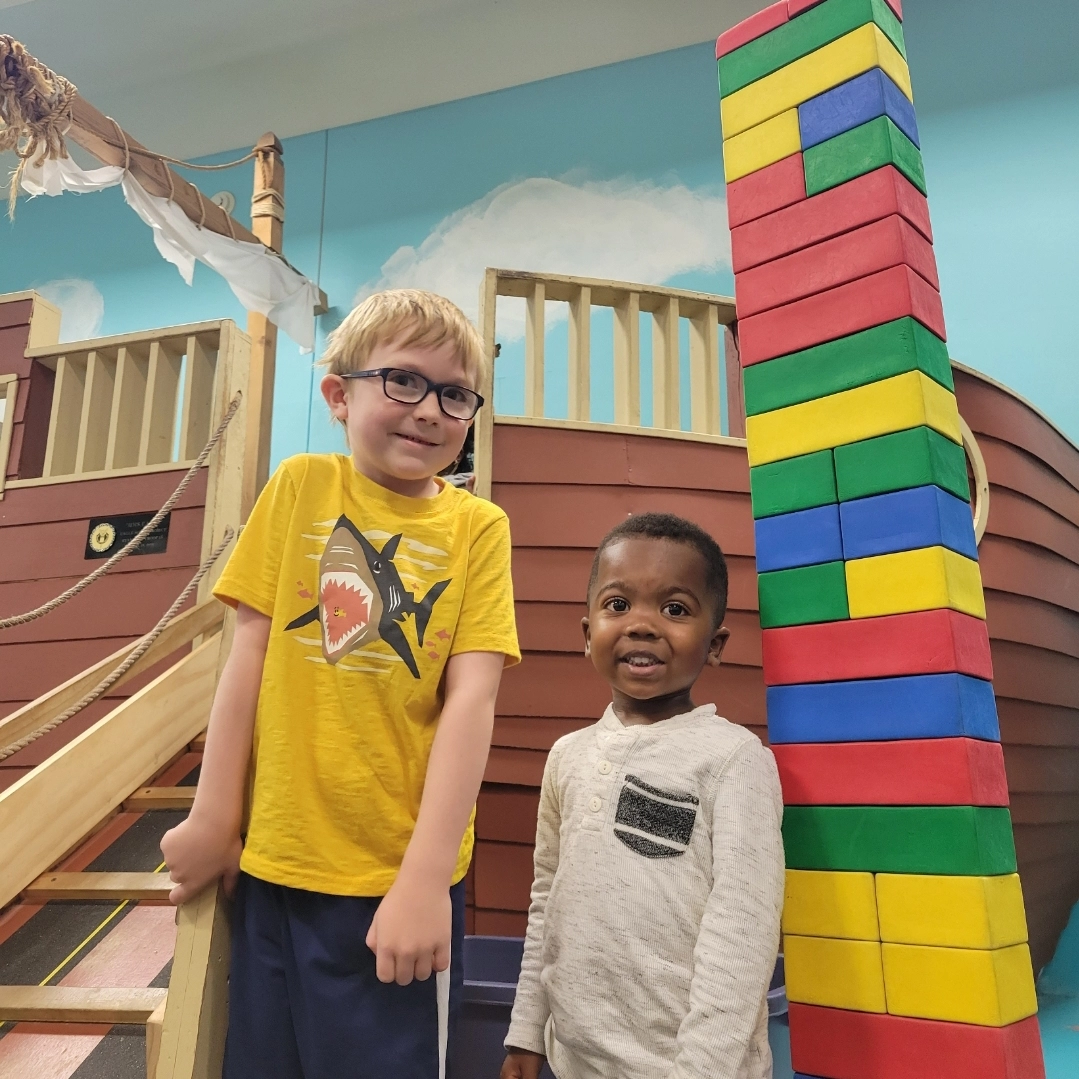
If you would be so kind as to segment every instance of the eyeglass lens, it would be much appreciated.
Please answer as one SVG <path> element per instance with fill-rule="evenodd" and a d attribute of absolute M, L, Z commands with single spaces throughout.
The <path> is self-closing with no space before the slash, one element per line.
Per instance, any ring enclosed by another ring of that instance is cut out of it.
<path fill-rule="evenodd" d="M 413 404 L 419 402 L 427 393 L 430 385 L 426 379 L 412 372 L 400 370 L 391 370 L 386 373 L 384 379 L 385 392 L 393 399 L 403 403 Z M 478 409 L 479 396 L 465 387 L 453 386 L 443 386 L 439 392 L 439 399 L 442 410 L 451 417 L 462 419 L 471 419 Z"/>

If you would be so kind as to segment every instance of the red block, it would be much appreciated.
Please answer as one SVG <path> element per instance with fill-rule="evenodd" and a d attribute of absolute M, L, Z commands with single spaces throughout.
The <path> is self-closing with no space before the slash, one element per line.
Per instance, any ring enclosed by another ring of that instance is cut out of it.
<path fill-rule="evenodd" d="M 1036 1015 L 1002 1028 L 842 1010 L 790 1003 L 789 1014 L 793 1067 L 799 1073 L 831 1079 L 1046 1079 Z"/>
<path fill-rule="evenodd" d="M 823 0 L 788 0 L 787 5 L 788 14 L 789 18 L 793 18 L 805 11 L 823 2 Z M 903 17 L 902 8 L 902 0 L 885 0 L 885 1 L 901 21 Z"/>
<path fill-rule="evenodd" d="M 914 317 L 942 339 L 947 339 L 940 293 L 908 266 L 897 266 L 766 312 L 739 319 L 741 365 L 747 366 L 855 333 L 904 316 Z"/>
<path fill-rule="evenodd" d="M 841 805 L 940 806 L 949 805 L 1006 806 L 1010 803 L 1001 744 L 968 738 L 944 738 L 881 742 L 775 744 L 771 747 L 777 761 L 785 805 Z"/>
<path fill-rule="evenodd" d="M 894 215 L 735 275 L 736 311 L 740 319 L 790 303 L 895 266 L 908 266 L 937 290 L 939 283 L 932 245 L 900 216 Z"/>
<path fill-rule="evenodd" d="M 799 152 L 726 185 L 729 225 L 733 228 L 806 199 L 805 175 L 802 154 Z"/>
<path fill-rule="evenodd" d="M 900 215 L 932 243 L 932 234 L 927 199 L 898 170 L 889 165 L 778 211 L 732 229 L 732 265 L 736 274 L 892 215 Z"/>
<path fill-rule="evenodd" d="M 716 60 L 788 21 L 788 5 L 786 0 L 780 0 L 739 23 L 718 37 L 716 45 Z"/>
<path fill-rule="evenodd" d="M 897 615 L 763 630 L 763 664 L 765 685 L 780 685 L 957 672 L 990 681 L 994 677 L 986 621 L 948 609 L 938 609 Z"/>

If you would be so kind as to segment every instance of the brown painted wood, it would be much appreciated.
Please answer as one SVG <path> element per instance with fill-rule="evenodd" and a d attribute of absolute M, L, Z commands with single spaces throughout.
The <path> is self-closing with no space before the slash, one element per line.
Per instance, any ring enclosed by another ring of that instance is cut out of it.
<path fill-rule="evenodd" d="M 1011 811 L 1013 822 L 1027 824 L 1058 823 L 1068 821 L 1079 822 L 1079 794 L 1072 792 L 1061 794 L 1047 794 L 1040 792 L 1011 792 Z"/>
<path fill-rule="evenodd" d="M 988 631 L 992 640 L 1011 641 L 1079 658 L 1079 615 L 1046 602 L 1028 597 L 985 589 Z"/>
<path fill-rule="evenodd" d="M 737 324 L 724 327 L 724 357 L 726 400 L 726 408 L 728 423 L 728 433 L 735 437 L 746 437 L 746 421 L 744 395 L 744 381 L 737 336 Z"/>
<path fill-rule="evenodd" d="M 991 534 L 1021 540 L 1054 552 L 1079 565 L 1079 527 L 1034 499 L 991 483 L 990 490 L 990 509 L 987 529 Z"/>
<path fill-rule="evenodd" d="M 1079 711 L 1058 706 L 1046 705 L 1024 700 L 1013 700 L 997 695 L 997 707 L 1003 744 L 1063 746 L 1079 746 Z"/>
<path fill-rule="evenodd" d="M 496 716 L 492 741 L 492 745 L 510 748 L 535 749 L 548 751 L 556 740 L 564 735 L 589 725 L 595 721 L 594 719 L 574 719 L 542 717 L 516 717 Z"/>
<path fill-rule="evenodd" d="M 474 913 L 474 933 L 481 935 L 524 937 L 527 927 L 527 913 L 482 910 L 477 908 Z"/>
<path fill-rule="evenodd" d="M 476 868 L 475 877 L 476 907 L 523 912 L 528 911 L 533 871 L 531 844 L 496 843 L 481 840 L 476 842 L 474 858 Z"/>
<path fill-rule="evenodd" d="M 26 326 L 26 333 L 28 334 L 33 305 L 32 299 L 27 298 L 13 301 L 0 302 L 0 329 L 5 329 L 22 326 Z M 7 373 L 1 369 L 0 373 Z"/>
<path fill-rule="evenodd" d="M 982 435 L 977 440 L 993 484 L 1030 497 L 1075 524 L 1079 526 L 1079 491 L 1055 471 L 1038 459 L 1008 442 Z"/>
<path fill-rule="evenodd" d="M 1079 708 L 1079 660 L 1069 656 L 1007 641 L 991 642 L 994 671 L 994 687 L 1001 696 L 1072 708 Z"/>
<path fill-rule="evenodd" d="M 44 467 L 55 375 L 53 370 L 37 360 L 31 360 L 25 386 L 20 386 L 19 444 L 17 452 L 13 451 L 8 461 L 19 480 L 40 477 Z"/>
<path fill-rule="evenodd" d="M 492 746 L 488 758 L 484 775 L 484 784 L 494 784 L 540 788 L 547 753 L 543 751 Z"/>
<path fill-rule="evenodd" d="M 1043 548 L 1019 541 L 986 533 L 979 548 L 979 559 L 983 584 L 987 588 L 1035 597 L 1079 614 L 1079 567 L 1067 559 Z"/>
<path fill-rule="evenodd" d="M 492 787 L 482 790 L 477 803 L 476 822 L 476 834 L 478 839 L 505 842 L 522 843 L 530 846 L 534 843 L 539 802 L 539 792 L 533 788 L 521 787 Z"/>
<path fill-rule="evenodd" d="M 1039 746 L 1026 746 L 1008 745 L 1003 748 L 1010 792 L 1070 794 L 1079 790 L 1079 747 Z M 1075 842 L 1079 848 L 1079 832 Z"/>

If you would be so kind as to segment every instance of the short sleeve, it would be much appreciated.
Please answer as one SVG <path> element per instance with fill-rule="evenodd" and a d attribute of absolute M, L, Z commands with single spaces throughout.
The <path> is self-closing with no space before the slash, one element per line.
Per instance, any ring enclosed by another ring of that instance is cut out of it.
<path fill-rule="evenodd" d="M 508 520 L 502 511 L 480 525 L 470 541 L 466 585 L 450 655 L 478 651 L 503 653 L 507 658 L 507 665 L 518 663 L 521 659 L 516 630 L 511 571 L 511 540 Z"/>
<path fill-rule="evenodd" d="M 285 543 L 296 499 L 295 485 L 286 463 L 281 464 L 261 492 L 223 572 L 213 588 L 215 597 L 232 606 L 242 603 L 269 617 L 273 616 Z"/>

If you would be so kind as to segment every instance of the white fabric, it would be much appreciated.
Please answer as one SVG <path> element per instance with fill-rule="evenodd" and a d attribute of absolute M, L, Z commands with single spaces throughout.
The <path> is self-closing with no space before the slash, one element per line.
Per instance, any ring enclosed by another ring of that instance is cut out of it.
<path fill-rule="evenodd" d="M 41 167 L 28 162 L 22 177 L 22 187 L 32 195 L 58 195 L 66 191 L 84 193 L 122 185 L 127 204 L 153 229 L 155 245 L 165 259 L 175 265 L 186 283 L 191 285 L 196 258 L 223 276 L 245 309 L 263 314 L 292 338 L 306 354 L 314 350 L 314 310 L 318 297 L 318 287 L 260 244 L 236 240 L 195 225 L 178 206 L 164 198 L 153 196 L 120 166 L 107 166 L 87 171 L 70 158 L 43 161 Z"/>
<path fill-rule="evenodd" d="M 547 1055 L 560 1079 L 771 1079 L 766 995 L 777 952 L 784 887 L 781 793 L 775 760 L 752 733 L 720 718 L 709 704 L 656 724 L 624 727 L 609 707 L 599 723 L 559 739 L 551 750 L 544 773 L 538 817 L 534 880 L 522 967 L 506 1045 Z"/>

